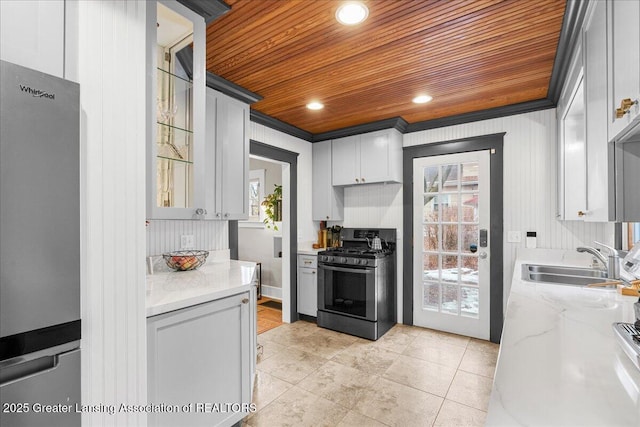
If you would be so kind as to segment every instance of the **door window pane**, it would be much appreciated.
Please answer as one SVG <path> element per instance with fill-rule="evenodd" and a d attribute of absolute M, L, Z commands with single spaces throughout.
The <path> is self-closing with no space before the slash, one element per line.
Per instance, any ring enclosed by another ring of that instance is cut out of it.
<path fill-rule="evenodd" d="M 473 244 L 476 251 L 478 250 L 478 225 L 469 225 L 465 224 L 460 226 L 461 232 L 462 241 L 461 250 L 464 253 L 476 253 L 471 250 Z"/>
<path fill-rule="evenodd" d="M 460 290 L 461 303 L 460 304 L 461 314 L 465 316 L 474 317 L 478 317 L 479 309 L 479 288 L 475 287 L 466 287 L 462 286 Z"/>
<path fill-rule="evenodd" d="M 442 222 L 458 222 L 458 215 L 459 203 L 460 197 L 456 194 L 447 194 L 445 195 L 440 195 L 440 201 L 442 208 Z"/>
<path fill-rule="evenodd" d="M 432 280 L 439 281 L 439 276 L 438 253 L 434 253 L 430 254 L 423 254 L 423 280 Z"/>
<path fill-rule="evenodd" d="M 461 197 L 461 222 L 469 222 L 478 223 L 478 196 L 477 192 L 472 194 L 463 194 Z"/>
<path fill-rule="evenodd" d="M 425 195 L 424 200 L 423 217 L 425 222 L 438 222 L 439 218 L 438 211 L 438 197 L 440 196 L 434 195 Z"/>
<path fill-rule="evenodd" d="M 461 256 L 461 273 L 460 278 L 462 283 L 478 285 L 478 260 L 477 256 Z"/>
<path fill-rule="evenodd" d="M 439 283 L 423 283 L 423 308 L 431 310 L 438 310 L 440 305 L 439 297 L 440 295 Z"/>
<path fill-rule="evenodd" d="M 426 251 L 439 251 L 438 240 L 438 225 L 425 225 L 423 228 L 423 249 Z"/>
<path fill-rule="evenodd" d="M 459 171 L 459 167 L 456 163 L 451 165 L 442 165 L 442 185 L 441 192 L 458 192 Z"/>
<path fill-rule="evenodd" d="M 468 191 L 478 191 L 478 180 L 479 166 L 477 162 L 471 162 L 469 163 L 465 163 L 461 165 L 462 172 L 461 175 L 461 191 L 465 192 Z"/>
<path fill-rule="evenodd" d="M 449 313 L 458 314 L 458 293 L 459 287 L 456 285 L 449 285 L 445 284 L 442 288 L 442 312 Z"/>
<path fill-rule="evenodd" d="M 448 225 L 442 225 L 443 234 L 442 239 L 442 250 L 449 252 L 458 252 L 458 224 Z"/>
<path fill-rule="evenodd" d="M 424 193 L 437 192 L 439 191 L 439 169 L 438 165 L 433 167 L 428 167 L 424 169 Z"/>
<path fill-rule="evenodd" d="M 450 282 L 457 283 L 459 274 L 458 267 L 458 257 L 454 256 L 444 255 L 442 258 L 442 282 Z"/>

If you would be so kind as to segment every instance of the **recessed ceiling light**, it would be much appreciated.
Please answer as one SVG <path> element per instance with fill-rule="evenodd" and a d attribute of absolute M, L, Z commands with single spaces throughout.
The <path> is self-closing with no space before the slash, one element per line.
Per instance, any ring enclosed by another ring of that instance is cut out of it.
<path fill-rule="evenodd" d="M 430 102 L 432 99 L 432 97 L 428 95 L 419 95 L 413 99 L 413 102 L 419 104 Z"/>
<path fill-rule="evenodd" d="M 311 102 L 306 105 L 307 108 L 313 110 L 319 110 L 323 108 L 325 106 L 321 103 L 316 101 L 312 102 Z"/>
<path fill-rule="evenodd" d="M 354 25 L 358 24 L 362 22 L 367 18 L 369 13 L 368 9 L 364 4 L 357 2 L 348 2 L 343 4 L 337 9 L 336 14 L 336 18 L 341 24 L 348 25 Z"/>

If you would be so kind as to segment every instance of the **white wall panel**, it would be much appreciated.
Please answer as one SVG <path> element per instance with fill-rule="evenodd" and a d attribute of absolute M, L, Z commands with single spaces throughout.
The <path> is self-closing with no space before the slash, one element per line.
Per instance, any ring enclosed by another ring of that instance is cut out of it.
<path fill-rule="evenodd" d="M 217 250 L 228 249 L 229 245 L 228 234 L 228 221 L 196 220 L 150 220 L 146 228 L 146 256 L 157 256 L 169 251 L 181 250 L 180 244 L 182 235 L 194 235 L 194 249 L 212 251 Z"/>
<path fill-rule="evenodd" d="M 509 292 L 517 248 L 524 247 L 524 239 L 526 231 L 536 231 L 538 247 L 554 249 L 572 249 L 582 245 L 591 245 L 596 240 L 613 245 L 614 232 L 613 223 L 586 223 L 575 221 L 560 221 L 556 219 L 556 185 L 557 143 L 555 109 L 541 111 L 412 133 L 404 134 L 404 147 L 504 132 L 504 197 L 504 272 L 505 298 Z M 522 243 L 506 243 L 506 232 L 520 230 L 523 236 Z"/>
<path fill-rule="evenodd" d="M 312 189 L 312 144 L 303 140 L 253 122 L 251 122 L 250 139 L 272 146 L 281 148 L 292 152 L 299 153 L 297 167 L 297 187 L 298 191 L 297 198 L 298 216 L 297 220 L 298 224 L 298 241 L 316 241 L 317 237 L 312 219 L 311 209 L 312 201 L 311 195 Z"/>
<path fill-rule="evenodd" d="M 77 20 L 77 25 L 68 25 L 68 46 L 78 46 L 73 56 L 78 63 L 67 63 L 77 69 L 69 70 L 69 75 L 76 76 L 81 88 L 81 214 L 82 276 L 82 404 L 141 404 L 146 402 L 146 348 L 145 273 L 143 259 L 145 252 L 145 124 L 145 56 L 145 1 L 112 1 L 71 2 L 73 11 L 68 17 Z M 101 411 L 83 413 L 83 425 L 146 425 L 146 414 L 118 412 L 111 414 Z"/>
<path fill-rule="evenodd" d="M 397 291 L 396 295 L 397 309 L 397 321 L 402 323 L 402 297 L 403 293 L 402 284 L 402 270 L 403 250 L 402 246 L 403 224 L 402 220 L 403 206 L 402 184 L 369 184 L 345 187 L 344 202 L 344 217 L 343 226 L 350 227 L 397 228 L 396 277 Z"/>

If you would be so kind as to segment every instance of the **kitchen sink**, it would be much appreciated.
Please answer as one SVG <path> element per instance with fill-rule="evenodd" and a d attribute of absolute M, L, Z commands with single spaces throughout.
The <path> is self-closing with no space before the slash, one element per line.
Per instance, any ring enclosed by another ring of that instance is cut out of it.
<path fill-rule="evenodd" d="M 612 281 L 612 279 L 608 279 L 606 271 L 588 268 L 569 267 L 561 266 L 546 265 L 524 264 L 522 267 L 522 279 L 526 281 L 535 282 L 540 282 L 574 286 L 584 286 Z M 617 285 L 609 285 L 594 287 L 597 289 L 615 289 Z"/>

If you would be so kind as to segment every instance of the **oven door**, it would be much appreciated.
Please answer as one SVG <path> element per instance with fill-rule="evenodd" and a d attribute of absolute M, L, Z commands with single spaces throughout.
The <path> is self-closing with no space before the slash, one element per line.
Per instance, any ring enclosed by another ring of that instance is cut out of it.
<path fill-rule="evenodd" d="M 335 313 L 372 321 L 377 321 L 376 284 L 376 267 L 349 267 L 324 264 L 318 266 L 319 271 L 318 284 L 318 309 L 327 312 Z"/>

